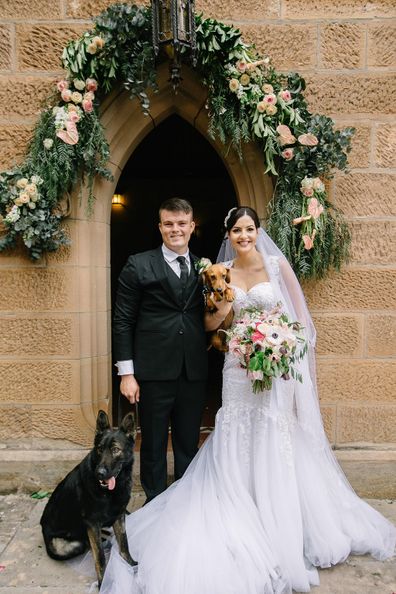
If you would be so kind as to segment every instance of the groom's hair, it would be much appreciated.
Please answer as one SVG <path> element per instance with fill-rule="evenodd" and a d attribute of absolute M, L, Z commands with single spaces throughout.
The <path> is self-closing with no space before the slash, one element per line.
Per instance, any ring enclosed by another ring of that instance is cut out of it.
<path fill-rule="evenodd" d="M 165 210 L 170 211 L 176 212 L 178 211 L 182 211 L 187 214 L 191 213 L 193 217 L 193 210 L 192 206 L 189 201 L 178 197 L 174 197 L 166 200 L 160 205 L 159 212 L 159 221 L 161 221 L 161 211 Z"/>

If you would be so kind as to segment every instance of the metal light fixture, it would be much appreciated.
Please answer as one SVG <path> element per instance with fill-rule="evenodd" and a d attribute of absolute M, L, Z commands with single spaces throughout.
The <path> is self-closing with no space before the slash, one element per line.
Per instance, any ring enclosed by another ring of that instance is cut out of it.
<path fill-rule="evenodd" d="M 153 44 L 156 56 L 162 46 L 172 61 L 170 67 L 171 78 L 170 79 L 175 93 L 181 79 L 181 56 L 190 55 L 193 63 L 195 66 L 196 39 L 194 5 L 194 0 L 151 0 L 152 14 Z"/>

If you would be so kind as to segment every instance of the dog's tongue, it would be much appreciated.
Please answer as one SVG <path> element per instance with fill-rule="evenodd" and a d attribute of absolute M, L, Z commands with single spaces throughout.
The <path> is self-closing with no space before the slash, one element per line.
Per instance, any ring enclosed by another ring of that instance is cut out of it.
<path fill-rule="evenodd" d="M 109 490 L 113 490 L 115 488 L 116 480 L 114 476 L 107 480 L 107 486 Z"/>

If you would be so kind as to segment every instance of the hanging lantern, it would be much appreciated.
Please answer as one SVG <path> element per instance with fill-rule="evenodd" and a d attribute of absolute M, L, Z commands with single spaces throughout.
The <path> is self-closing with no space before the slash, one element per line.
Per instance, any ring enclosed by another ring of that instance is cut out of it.
<path fill-rule="evenodd" d="M 151 0 L 152 13 L 153 47 L 157 56 L 162 46 L 172 61 L 170 67 L 172 85 L 175 91 L 181 79 L 181 56 L 190 56 L 195 66 L 196 36 L 195 27 L 194 0 Z"/>

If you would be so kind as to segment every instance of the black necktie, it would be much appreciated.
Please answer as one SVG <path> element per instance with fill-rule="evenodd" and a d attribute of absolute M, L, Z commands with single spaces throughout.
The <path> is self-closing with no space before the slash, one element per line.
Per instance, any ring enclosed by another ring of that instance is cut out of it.
<path fill-rule="evenodd" d="M 178 256 L 177 259 L 180 265 L 180 273 L 181 271 L 180 278 L 181 284 L 184 290 L 187 284 L 188 274 L 188 267 L 186 262 L 186 258 L 183 256 Z"/>

